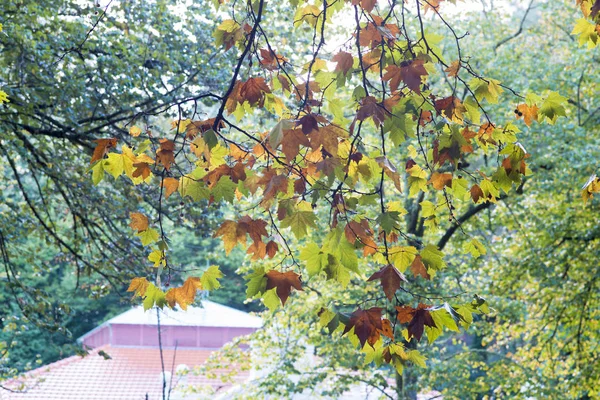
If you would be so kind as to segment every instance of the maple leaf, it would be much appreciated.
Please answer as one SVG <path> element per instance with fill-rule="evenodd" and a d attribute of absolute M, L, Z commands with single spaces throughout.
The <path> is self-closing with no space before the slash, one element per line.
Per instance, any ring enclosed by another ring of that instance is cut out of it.
<path fill-rule="evenodd" d="M 147 217 L 144 214 L 135 212 L 137 213 L 130 213 L 130 217 L 131 221 L 129 225 L 132 229 L 136 230 L 138 233 L 147 230 L 149 226 L 149 222 Z"/>
<path fill-rule="evenodd" d="M 260 50 L 260 54 L 262 58 L 259 62 L 260 62 L 261 66 L 268 70 L 272 71 L 278 69 L 279 65 L 282 65 L 288 61 L 288 59 L 282 56 L 277 54 L 273 51 L 264 48 Z"/>
<path fill-rule="evenodd" d="M 330 124 L 320 128 L 320 129 L 313 131 L 309 134 L 310 144 L 312 148 L 316 150 L 321 146 L 328 153 L 333 156 L 337 155 L 340 139 L 348 136 L 345 130 L 337 126 Z"/>
<path fill-rule="evenodd" d="M 295 128 L 295 129 L 284 130 L 284 138 L 282 142 L 282 150 L 286 157 L 287 161 L 292 161 L 298 154 L 300 150 L 300 145 L 304 146 L 309 147 L 310 143 L 306 135 L 302 130 Z"/>
<path fill-rule="evenodd" d="M 357 112 L 356 116 L 357 120 L 362 121 L 370 117 L 372 117 L 375 124 L 378 127 L 383 123 L 386 117 L 387 113 L 383 106 L 379 103 L 375 97 L 371 96 L 367 96 L 360 100 L 360 106 Z"/>
<path fill-rule="evenodd" d="M 239 241 L 242 245 L 246 243 L 246 230 L 239 227 L 235 221 L 225 220 L 213 235 L 214 238 L 221 236 L 222 238 L 227 256 Z"/>
<path fill-rule="evenodd" d="M 377 252 L 377 245 L 373 238 L 373 231 L 366 219 L 361 219 L 360 222 L 353 221 L 349 221 L 344 230 L 345 235 L 347 239 L 350 244 L 354 244 L 357 239 L 364 245 L 363 250 L 363 255 L 366 256 L 374 254 Z"/>
<path fill-rule="evenodd" d="M 108 139 L 100 139 L 94 140 L 97 144 L 95 148 L 91 159 L 90 164 L 92 164 L 97 161 L 102 159 L 108 152 L 112 148 L 116 148 L 117 138 L 110 138 Z"/>
<path fill-rule="evenodd" d="M 160 146 L 156 153 L 159 161 L 165 168 L 167 171 L 170 169 L 170 165 L 174 162 L 174 154 L 175 144 L 171 140 L 165 139 L 159 139 Z"/>
<path fill-rule="evenodd" d="M 181 287 L 172 288 L 168 290 L 165 297 L 168 304 L 172 309 L 177 303 L 184 310 L 186 310 L 188 305 L 194 302 L 197 290 L 201 290 L 202 288 L 201 279 L 197 277 L 188 277 L 184 283 Z"/>
<path fill-rule="evenodd" d="M 332 61 L 337 63 L 336 67 L 334 71 L 337 72 L 341 72 L 346 76 L 353 66 L 354 60 L 353 56 L 349 53 L 340 50 L 337 54 L 332 57 Z"/>
<path fill-rule="evenodd" d="M 443 71 L 447 72 L 449 77 L 457 77 L 458 75 L 458 73 L 461 67 L 460 61 L 458 60 L 451 62 L 451 65 Z"/>
<path fill-rule="evenodd" d="M 273 241 L 269 241 L 266 245 L 266 252 L 269 257 L 269 258 L 273 258 L 276 254 L 278 250 L 278 245 L 277 243 Z"/>
<path fill-rule="evenodd" d="M 248 101 L 250 105 L 254 105 L 258 104 L 260 108 L 263 106 L 264 102 L 265 93 L 271 93 L 271 91 L 262 77 L 256 78 L 250 78 L 245 82 L 241 83 L 239 90 L 240 99 Z"/>
<path fill-rule="evenodd" d="M 524 104 L 519 104 L 516 108 L 515 112 L 517 119 L 523 118 L 526 125 L 530 126 L 533 121 L 538 121 L 538 107 L 535 105 L 529 106 L 523 103 Z"/>
<path fill-rule="evenodd" d="M 298 120 L 296 124 L 297 126 L 301 125 L 302 127 L 302 134 L 303 132 L 305 136 L 306 135 L 310 134 L 313 130 L 319 130 L 317 118 L 312 114 L 307 114 Z"/>
<path fill-rule="evenodd" d="M 368 281 L 379 279 L 384 292 L 387 298 L 391 301 L 394 296 L 395 292 L 400 288 L 402 282 L 407 282 L 405 276 L 392 265 L 388 263 L 388 265 L 382 268 L 371 276 Z"/>
<path fill-rule="evenodd" d="M 267 222 L 261 219 L 255 220 L 248 216 L 244 216 L 238 221 L 238 225 L 239 229 L 243 229 L 244 232 L 248 233 L 253 242 L 260 242 L 262 236 L 268 236 L 267 229 L 266 231 Z"/>
<path fill-rule="evenodd" d="M 435 190 L 441 190 L 445 187 L 452 187 L 452 179 L 453 177 L 451 173 L 440 173 L 436 171 L 432 173 L 431 177 L 428 183 L 431 183 Z"/>
<path fill-rule="evenodd" d="M 220 270 L 218 266 L 213 265 L 208 268 L 202 275 L 200 279 L 201 288 L 208 291 L 218 289 L 221 285 L 218 280 L 224 276 Z"/>
<path fill-rule="evenodd" d="M 132 126 L 129 130 L 129 134 L 133 137 L 139 137 L 142 132 L 141 128 L 140 128 L 136 126 Z"/>
<path fill-rule="evenodd" d="M 266 273 L 267 282 L 266 286 L 266 290 L 276 288 L 276 293 L 284 306 L 291 292 L 291 289 L 302 290 L 301 276 L 292 271 L 280 272 L 275 270 L 271 270 Z"/>
<path fill-rule="evenodd" d="M 428 273 L 427 269 L 424 264 L 420 255 L 417 255 L 413 261 L 410 268 L 412 272 L 414 277 L 421 276 L 425 279 L 429 280 L 430 279 L 430 275 Z"/>
<path fill-rule="evenodd" d="M 147 289 L 150 282 L 148 282 L 146 278 L 142 277 L 136 277 L 132 279 L 130 284 L 127 290 L 127 292 L 134 292 L 134 296 L 139 296 L 143 297 L 145 294 Z"/>
<path fill-rule="evenodd" d="M 420 342 L 425 326 L 433 328 L 437 327 L 430 312 L 431 306 L 420 303 L 416 309 L 409 306 L 396 306 L 397 316 L 398 321 L 402 323 L 408 323 L 408 328 L 409 338 L 414 337 Z"/>
<path fill-rule="evenodd" d="M 173 194 L 178 189 L 179 185 L 179 180 L 176 178 L 170 177 L 166 177 L 162 182 L 162 187 L 165 188 L 165 198 L 169 198 L 171 194 Z"/>
<path fill-rule="evenodd" d="M 133 172 L 132 176 L 135 178 L 140 177 L 145 180 L 146 179 L 152 174 L 152 172 L 148 163 L 144 162 L 139 162 L 141 163 L 134 163 L 133 166 L 135 169 Z"/>
<path fill-rule="evenodd" d="M 475 185 L 472 186 L 470 190 L 471 197 L 474 203 L 478 203 L 480 199 L 484 198 L 484 194 L 480 186 L 475 184 Z"/>
<path fill-rule="evenodd" d="M 372 346 L 376 343 L 380 336 L 380 333 L 383 329 L 381 316 L 382 308 L 374 307 L 366 310 L 359 308 L 352 313 L 346 326 L 342 334 L 343 335 L 350 331 L 354 327 L 354 334 L 358 337 L 362 348 L 367 342 Z"/>

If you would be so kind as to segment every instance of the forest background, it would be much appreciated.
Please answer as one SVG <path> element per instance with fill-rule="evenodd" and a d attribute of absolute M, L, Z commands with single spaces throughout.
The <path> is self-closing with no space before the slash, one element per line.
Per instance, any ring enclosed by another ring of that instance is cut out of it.
<path fill-rule="evenodd" d="M 180 116 L 164 114 L 165 104 L 195 97 L 199 88 L 218 90 L 229 81 L 233 57 L 214 45 L 214 34 L 224 17 L 204 2 L 156 1 L 92 5 L 67 1 L 5 0 L 0 6 L 0 86 L 9 101 L 0 106 L 0 241 L 6 270 L 1 276 L 2 322 L 0 372 L 3 378 L 81 351 L 74 339 L 132 305 L 131 295 L 125 292 L 132 277 L 140 275 L 140 260 L 147 259 L 140 245 L 127 233 L 130 214 L 153 193 L 135 191 L 120 179 L 109 185 L 94 185 L 88 166 L 97 139 L 110 130 L 129 134 L 126 124 L 143 110 L 146 126 L 169 130 L 171 121 Z M 523 130 L 519 139 L 530 155 L 528 162 L 532 173 L 517 190 L 480 209 L 462 224 L 469 237 L 476 236 L 486 248 L 477 257 L 454 255 L 439 278 L 445 293 L 477 293 L 492 307 L 487 315 L 477 315 L 466 333 L 447 332 L 438 342 L 419 348 L 428 359 L 427 366 L 406 368 L 408 391 L 435 389 L 451 397 L 512 396 L 595 398 L 600 377 L 598 338 L 600 330 L 598 245 L 600 230 L 593 221 L 599 204 L 592 199 L 585 206 L 579 191 L 597 168 L 599 112 L 598 50 L 572 33 L 582 15 L 574 1 L 533 1 L 529 2 L 489 1 L 446 4 L 448 23 L 469 35 L 460 45 L 480 73 L 498 80 L 518 93 L 555 91 L 565 98 L 564 115 L 553 125 L 526 125 L 522 118 L 515 122 Z M 329 378 L 336 384 L 331 395 L 338 395 L 359 378 L 383 390 L 394 370 L 364 365 L 365 354 L 338 331 L 329 337 L 314 328 L 323 299 L 312 296 L 290 298 L 284 309 L 263 312 L 269 327 L 287 326 L 277 340 L 298 343 L 292 351 L 272 353 L 271 337 L 258 334 L 254 343 L 264 368 L 276 370 L 253 389 L 259 392 L 300 392 Z M 177 280 L 217 264 L 226 277 L 209 299 L 250 311 L 266 310 L 260 301 L 246 302 L 246 281 L 236 272 L 249 273 L 252 263 L 238 247 L 227 258 L 220 239 L 211 236 L 230 209 L 214 204 L 195 208 L 181 201 L 168 209 L 171 248 L 181 273 Z M 315 346 L 327 368 L 319 376 L 297 369 L 293 362 Z M 374 284 L 364 284 L 349 291 L 333 290 L 328 296 L 339 300 L 374 296 Z M 309 44 L 311 31 L 306 29 L 278 46 L 279 51 Z M 492 112 L 514 119 L 517 99 L 489 106 Z M 469 241 L 458 234 L 448 246 L 461 250 Z M 454 45 L 440 30 L 438 47 Z M 59 73 L 55 67 L 66 60 L 75 67 Z M 282 5 L 283 13 L 293 15 L 292 5 Z M 290 317 L 302 315 L 300 323 L 289 324 Z M 77 229 L 71 229 L 71 219 L 77 219 Z M 340 352 L 353 355 L 339 360 Z M 210 117 L 211 108 L 201 111 Z M 151 262 L 143 267 L 153 271 Z"/>

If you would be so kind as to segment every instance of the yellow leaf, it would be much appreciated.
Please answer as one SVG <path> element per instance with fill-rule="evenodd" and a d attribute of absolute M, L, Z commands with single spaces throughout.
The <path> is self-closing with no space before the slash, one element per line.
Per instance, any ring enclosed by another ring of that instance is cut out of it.
<path fill-rule="evenodd" d="M 127 292 L 134 292 L 134 297 L 137 296 L 144 296 L 148 287 L 149 283 L 146 278 L 141 277 L 135 277 L 137 278 L 133 278 L 127 290 Z"/>
<path fill-rule="evenodd" d="M 132 126 L 129 130 L 129 134 L 134 137 L 138 137 L 142 132 L 141 128 L 140 128 L 136 126 Z"/>

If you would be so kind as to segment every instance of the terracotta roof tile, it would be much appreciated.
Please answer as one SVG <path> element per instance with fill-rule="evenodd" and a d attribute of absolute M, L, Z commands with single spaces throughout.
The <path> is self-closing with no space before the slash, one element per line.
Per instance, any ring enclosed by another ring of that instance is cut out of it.
<path fill-rule="evenodd" d="M 128 400 L 162 400 L 162 367 L 158 348 L 124 347 L 104 346 L 93 351 L 87 357 L 74 356 L 34 370 L 16 379 L 4 382 L 3 386 L 23 392 L 15 393 L 0 390 L 0 400 L 115 400 L 119 399 Z M 166 349 L 162 351 L 167 372 L 183 364 L 190 369 L 203 364 L 212 352 L 211 350 L 188 349 L 178 349 L 175 354 L 175 362 L 173 363 L 174 349 Z M 176 373 L 173 381 L 174 393 L 181 393 L 188 386 L 204 386 L 209 390 L 220 392 L 227 390 L 231 385 L 220 380 L 195 375 L 191 371 L 186 377 Z M 248 372 L 240 372 L 236 377 L 236 383 L 240 383 L 247 379 Z M 101 350 L 111 356 L 108 360 L 97 353 Z M 175 398 L 179 399 L 188 398 L 179 394 Z"/>

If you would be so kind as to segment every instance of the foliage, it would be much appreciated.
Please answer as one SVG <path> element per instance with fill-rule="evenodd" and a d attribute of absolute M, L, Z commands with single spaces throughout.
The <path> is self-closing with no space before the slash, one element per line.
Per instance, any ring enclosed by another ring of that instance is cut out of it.
<path fill-rule="evenodd" d="M 380 4 L 373 2 L 344 3 L 335 1 L 314 5 L 291 4 L 295 12 L 284 23 L 312 36 L 312 46 L 296 52 L 271 46 L 282 41 L 266 22 L 282 16 L 264 2 L 225 5 L 231 17 L 218 24 L 214 36 L 225 53 L 234 54 L 233 75 L 221 95 L 207 90 L 197 97 L 215 104 L 215 112 L 207 119 L 195 120 L 196 110 L 183 102 L 177 104 L 178 116 L 169 129 L 158 131 L 137 123 L 129 130 L 135 150 L 124 143 L 119 150 L 115 137 L 98 140 L 91 162 L 93 184 L 99 185 L 107 173 L 153 191 L 158 215 L 148 227 L 146 216 L 132 215 L 132 226 L 158 267 L 154 284 L 142 277 L 134 278 L 129 289 L 144 297 L 144 307 L 188 304 L 200 278 L 188 278 L 183 286 L 161 290 L 162 268 L 170 278 L 172 272 L 162 210 L 168 210 L 176 201 L 232 204 L 234 213 L 223 221 L 213 235 L 222 239 L 227 253 L 241 244 L 254 261 L 259 261 L 246 276 L 248 298 L 260 298 L 271 311 L 286 303 L 292 291 L 309 291 L 318 283 L 347 288 L 367 279 L 380 280 L 385 296 L 368 299 L 369 307 L 360 306 L 348 313 L 333 311 L 328 303 L 322 308 L 346 328 L 342 331 L 357 337 L 361 347 L 375 350 L 370 362 L 392 365 L 401 374 L 407 362 L 425 366 L 415 344 L 425 335 L 431 343 L 445 331 L 470 326 L 473 315 L 488 312 L 486 301 L 482 297 L 450 296 L 452 302 L 438 302 L 446 298 L 444 285 L 429 284 L 446 269 L 444 247 L 463 222 L 507 196 L 514 186 L 522 190 L 529 154 L 517 139 L 520 130 L 510 118 L 500 125 L 489 111 L 507 90 L 521 99 L 514 107 L 517 119 L 523 117 L 528 127 L 534 122 L 553 124 L 565 113 L 565 98 L 554 92 L 530 93 L 525 97 L 496 80 L 479 74 L 461 48 L 461 39 L 443 17 L 439 5 L 425 2 Z M 470 240 L 461 251 L 478 257 L 488 252 L 480 240 L 461 229 Z M 455 44 L 444 53 L 440 46 L 443 36 L 426 31 L 425 25 L 438 23 Z M 324 44 L 334 32 L 346 40 L 341 46 L 329 48 Z M 272 121 L 269 133 L 252 126 L 256 118 Z M 337 17 L 354 22 L 346 30 L 331 23 Z M 189 119 L 181 118 L 182 107 L 191 114 Z M 431 296 L 427 289 L 433 286 L 440 295 Z M 433 22 L 424 19 L 427 12 L 434 14 Z M 244 212 L 234 205 L 247 204 Z M 441 233 L 437 246 L 431 242 Z M 370 258 L 357 258 L 358 251 Z"/>

